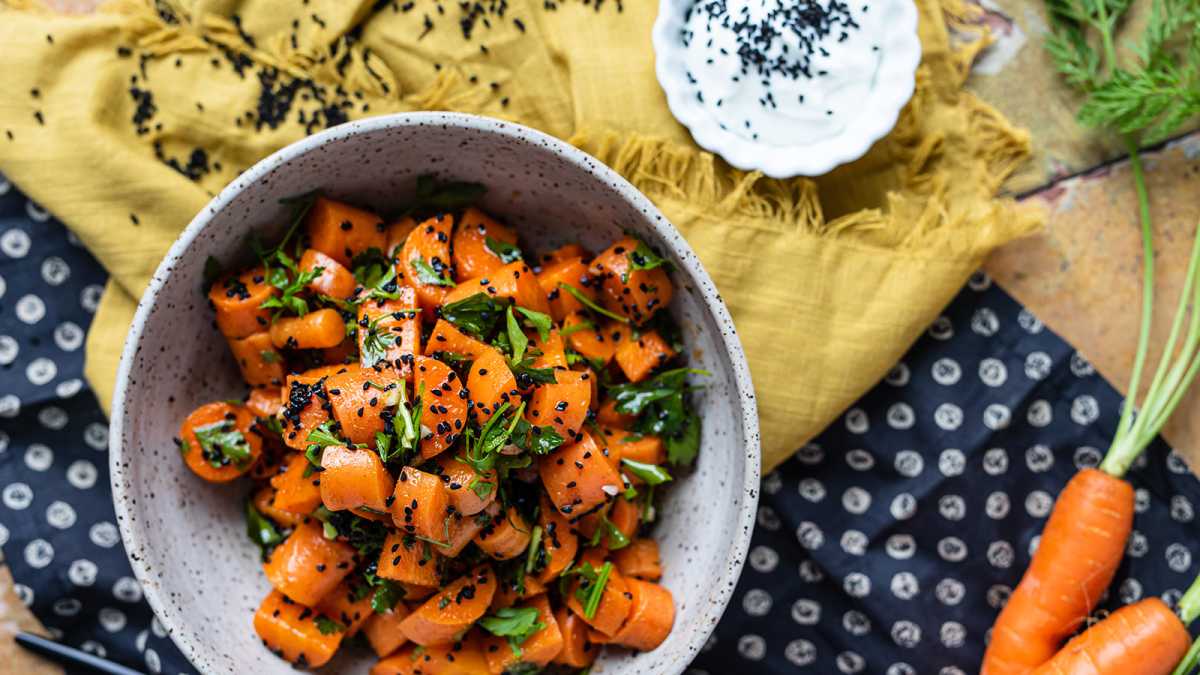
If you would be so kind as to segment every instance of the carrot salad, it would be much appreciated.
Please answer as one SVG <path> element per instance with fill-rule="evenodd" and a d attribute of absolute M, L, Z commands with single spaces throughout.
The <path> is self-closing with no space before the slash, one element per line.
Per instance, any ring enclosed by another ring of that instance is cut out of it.
<path fill-rule="evenodd" d="M 671 632 L 675 609 L 671 592 L 662 586 L 659 548 L 648 532 L 655 519 L 656 491 L 672 479 L 670 467 L 689 466 L 700 449 L 700 421 L 690 405 L 691 380 L 706 373 L 687 368 L 678 330 L 665 310 L 673 295 L 670 263 L 644 242 L 627 235 L 594 256 L 573 242 L 534 258 L 525 254 L 516 231 L 473 206 L 483 186 L 421 178 L 415 206 L 389 219 L 363 208 L 312 194 L 293 200 L 296 219 L 274 248 L 250 241 L 256 264 L 227 274 L 214 259 L 207 262 L 207 295 L 250 393 L 244 399 L 203 404 L 183 421 L 178 442 L 184 463 L 203 480 L 254 482 L 245 506 L 248 535 L 262 548 L 263 570 L 272 587 L 251 621 L 266 648 L 302 668 L 323 666 L 348 641 L 363 640 L 380 656 L 372 674 L 577 672 L 590 666 L 602 647 L 654 650 Z"/>

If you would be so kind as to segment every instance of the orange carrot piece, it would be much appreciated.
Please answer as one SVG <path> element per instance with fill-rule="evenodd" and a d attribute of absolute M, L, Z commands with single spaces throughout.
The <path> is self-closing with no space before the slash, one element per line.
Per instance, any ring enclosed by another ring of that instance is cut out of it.
<path fill-rule="evenodd" d="M 613 569 L 601 593 L 601 599 L 593 617 L 589 619 L 585 614 L 581 601 L 576 597 L 575 592 L 584 581 L 577 578 L 569 587 L 569 591 L 566 595 L 568 608 L 582 619 L 585 623 L 605 636 L 615 636 L 630 614 L 633 601 L 629 593 L 629 584 L 617 570 Z M 601 570 L 601 565 L 592 565 L 597 572 Z"/>
<path fill-rule="evenodd" d="M 642 651 L 648 651 L 656 648 L 666 639 L 673 625 L 675 611 L 672 594 L 664 587 L 659 584 L 628 578 L 624 580 L 632 597 L 631 607 L 623 625 L 612 637 L 610 642 Z"/>
<path fill-rule="evenodd" d="M 436 456 L 454 444 L 461 436 L 465 428 L 468 406 L 467 391 L 457 373 L 445 364 L 431 357 L 417 356 L 415 360 L 414 389 L 422 393 L 422 405 L 421 422 L 432 434 L 422 439 L 420 445 L 421 456 L 426 459 Z"/>
<path fill-rule="evenodd" d="M 443 319 L 438 319 L 425 346 L 425 355 L 432 355 L 438 352 L 447 352 L 473 358 L 477 358 L 492 347 L 461 332 L 451 323 Z"/>
<path fill-rule="evenodd" d="M 510 507 L 503 515 L 494 518 L 480 530 L 475 539 L 476 545 L 487 554 L 499 560 L 511 559 L 526 551 L 530 541 L 532 528 L 515 507 Z"/>
<path fill-rule="evenodd" d="M 1159 598 L 1151 597 L 1122 607 L 1070 640 L 1052 659 L 1032 671 L 1033 675 L 1168 675 L 1184 657 L 1192 642 L 1187 629 L 1173 611 Z"/>
<path fill-rule="evenodd" d="M 384 431 L 386 424 L 381 414 L 389 408 L 387 401 L 390 387 L 395 383 L 386 376 L 371 369 L 364 369 L 356 365 L 346 367 L 346 372 L 331 376 L 325 381 L 325 387 L 334 417 L 341 427 L 342 436 L 352 443 L 374 443 L 376 433 Z M 405 386 L 402 381 L 395 386 Z"/>
<path fill-rule="evenodd" d="M 618 473 L 607 460 L 588 431 L 583 431 L 581 441 L 564 446 L 539 460 L 539 473 L 551 501 L 562 514 L 574 519 L 605 503 L 624 487 Z"/>
<path fill-rule="evenodd" d="M 600 405 L 596 418 L 598 423 L 606 427 L 625 430 L 631 427 L 637 421 L 635 416 L 618 412 L 616 408 L 616 400 L 610 399 Z"/>
<path fill-rule="evenodd" d="M 421 585 L 404 582 L 399 582 L 405 593 L 405 599 L 411 603 L 414 603 L 426 599 L 434 594 L 438 589 L 438 582 L 431 585 Z"/>
<path fill-rule="evenodd" d="M 394 481 L 384 466 L 378 454 L 371 449 L 352 449 L 342 446 L 330 446 L 324 448 L 321 459 L 320 488 L 321 499 L 327 510 L 336 511 L 364 507 L 385 513 L 388 509 L 387 499 L 394 491 Z"/>
<path fill-rule="evenodd" d="M 329 619 L 338 623 L 345 627 L 344 633 L 346 637 L 354 637 L 374 613 L 371 606 L 371 593 L 366 593 L 361 599 L 356 599 L 355 589 L 344 581 L 331 592 L 324 597 L 314 608 Z"/>
<path fill-rule="evenodd" d="M 549 582 L 557 578 L 574 560 L 579 548 L 579 540 L 569 520 L 560 513 L 550 502 L 544 492 L 541 498 L 541 507 L 539 515 L 539 523 L 543 530 L 541 544 L 546 554 L 546 565 L 536 577 L 542 581 Z"/>
<path fill-rule="evenodd" d="M 543 266 L 572 258 L 588 258 L 588 252 L 580 245 L 575 243 L 571 243 L 562 246 L 547 253 L 542 255 L 540 259 Z"/>
<path fill-rule="evenodd" d="M 550 425 L 561 436 L 568 441 L 577 437 L 588 414 L 592 392 L 592 375 L 588 372 L 560 370 L 555 372 L 556 383 L 538 385 L 534 390 L 525 415 L 527 420 L 534 425 Z"/>
<path fill-rule="evenodd" d="M 414 643 L 426 646 L 452 643 L 456 635 L 468 628 L 488 610 L 497 586 L 495 575 L 489 565 L 482 565 L 451 583 L 429 599 L 401 622 L 400 627 L 405 636 Z"/>
<path fill-rule="evenodd" d="M 483 639 L 483 648 L 492 675 L 502 675 L 508 667 L 518 663 L 529 663 L 541 667 L 545 666 L 562 651 L 564 641 L 548 599 L 542 594 L 527 602 L 522 606 L 537 608 L 539 621 L 543 627 L 527 637 L 520 645 L 521 655 L 517 656 L 511 648 L 506 638 L 487 634 Z"/>
<path fill-rule="evenodd" d="M 273 590 L 263 601 L 255 614 L 253 622 L 255 630 L 267 648 L 280 657 L 300 667 L 320 667 L 329 661 L 337 650 L 344 634 L 337 631 L 322 635 L 317 623 L 318 615 L 310 609 L 287 598 L 277 590 Z"/>
<path fill-rule="evenodd" d="M 339 299 L 347 299 L 353 296 L 358 285 L 352 272 L 336 260 L 318 250 L 310 248 L 305 251 L 301 257 L 298 265 L 300 272 L 309 272 L 319 268 L 323 271 L 305 286 L 315 293 Z"/>
<path fill-rule="evenodd" d="M 584 304 L 570 293 L 561 289 L 560 284 L 569 284 L 594 303 L 596 294 L 592 286 L 587 267 L 580 256 L 546 264 L 537 276 L 539 284 L 548 297 L 551 317 L 557 322 L 561 322 L 566 315 L 584 310 Z"/>
<path fill-rule="evenodd" d="M 427 220 L 416 226 L 410 233 L 401 249 L 397 264 L 397 275 L 407 284 L 416 290 L 421 305 L 429 318 L 433 318 L 433 309 L 442 303 L 448 289 L 442 285 L 426 283 L 418 271 L 418 265 L 426 265 L 436 274 L 445 279 L 453 279 L 452 261 L 450 249 L 450 240 L 453 223 L 453 217 L 447 213 Z"/>
<path fill-rule="evenodd" d="M 271 342 L 278 348 L 303 349 L 323 349 L 338 346 L 345 338 L 345 323 L 337 310 L 326 308 L 310 312 L 301 317 L 284 317 L 276 319 L 272 324 L 269 331 Z"/>
<path fill-rule="evenodd" d="M 615 360 L 627 378 L 632 382 L 639 382 L 645 379 L 657 368 L 663 365 L 678 353 L 655 331 L 651 330 L 643 333 L 635 339 L 631 338 L 623 341 L 617 348 L 614 355 Z"/>
<path fill-rule="evenodd" d="M 267 331 L 262 331 L 243 338 L 228 338 L 229 346 L 245 382 L 252 387 L 265 386 L 280 386 L 284 379 L 283 357 L 275 348 Z"/>
<path fill-rule="evenodd" d="M 614 450 L 617 457 L 648 464 L 664 464 L 667 460 L 665 447 L 660 437 L 652 435 L 638 435 L 616 428 L 602 426 L 602 433 L 604 441 L 609 448 Z"/>
<path fill-rule="evenodd" d="M 355 256 L 372 248 L 383 249 L 386 243 L 385 227 L 383 221 L 374 213 L 323 197 L 317 197 L 306 215 L 306 227 L 311 246 L 334 259 L 347 268 Z"/>
<path fill-rule="evenodd" d="M 339 584 L 352 570 L 355 551 L 350 545 L 339 541 L 326 539 L 320 526 L 311 521 L 296 526 L 291 535 L 271 552 L 263 566 L 267 578 L 275 588 L 291 599 L 309 607 L 315 606 Z"/>
<path fill-rule="evenodd" d="M 410 216 L 405 216 L 387 226 L 386 237 L 386 244 L 384 252 L 388 257 L 395 258 L 409 235 L 418 223 Z"/>
<path fill-rule="evenodd" d="M 443 455 L 437 460 L 438 471 L 448 492 L 450 502 L 456 512 L 469 516 L 474 515 L 484 510 L 495 501 L 497 493 L 495 473 L 478 474 L 470 465 L 449 455 Z M 492 484 L 482 498 L 472 485 L 477 482 Z"/>
<path fill-rule="evenodd" d="M 303 454 L 291 454 L 286 460 L 286 470 L 270 479 L 271 486 L 275 488 L 274 505 L 277 509 L 300 516 L 307 516 L 322 502 L 320 488 L 320 473 L 311 473 L 307 478 L 304 474 L 311 465 Z"/>
<path fill-rule="evenodd" d="M 546 314 L 550 312 L 549 301 L 536 276 L 525 262 L 515 261 L 499 268 L 488 274 L 466 280 L 447 293 L 442 302 L 446 304 L 465 299 L 478 293 L 484 293 L 495 298 L 510 298 L 519 306 Z"/>
<path fill-rule="evenodd" d="M 210 482 L 225 483 L 235 479 L 249 471 L 262 453 L 262 438 L 252 428 L 255 421 L 254 415 L 245 407 L 224 402 L 213 402 L 201 406 L 188 415 L 180 427 L 180 447 L 185 463 L 196 475 Z M 212 433 L 239 432 L 246 443 L 225 449 L 213 441 Z M 238 460 L 232 454 L 239 451 L 248 452 L 248 457 Z M 198 435 L 211 442 L 206 446 L 199 441 Z"/>
<path fill-rule="evenodd" d="M 467 381 L 467 388 L 474 406 L 471 411 L 480 424 L 484 424 L 503 403 L 508 402 L 511 408 L 518 407 L 520 400 L 520 396 L 515 379 L 504 356 L 497 349 L 489 348 L 472 363 Z"/>
<path fill-rule="evenodd" d="M 263 515 L 282 527 L 294 527 L 304 520 L 306 516 L 278 508 L 275 504 L 276 490 L 269 486 L 264 486 L 254 493 L 253 500 L 254 507 Z"/>
<path fill-rule="evenodd" d="M 358 353 L 358 347 L 354 339 L 348 336 L 337 345 L 333 347 L 322 349 L 320 353 L 321 360 L 326 363 L 340 366 L 356 362 Z"/>
<path fill-rule="evenodd" d="M 370 671 L 370 675 L 490 675 L 478 636 L 472 633 L 459 642 L 426 646 L 410 645 L 391 656 L 378 662 Z"/>
<path fill-rule="evenodd" d="M 632 540 L 628 546 L 612 552 L 613 561 L 622 575 L 647 581 L 658 581 L 662 574 L 661 562 L 657 542 L 651 538 L 640 538 Z"/>
<path fill-rule="evenodd" d="M 282 386 L 263 386 L 252 388 L 244 406 L 257 417 L 266 418 L 277 415 L 281 411 Z"/>
<path fill-rule="evenodd" d="M 498 587 L 491 604 L 490 609 L 494 612 L 499 609 L 512 606 L 520 600 L 528 599 L 546 593 L 548 589 L 546 585 L 534 577 L 525 576 L 520 588 L 516 582 L 515 578 L 510 581 L 498 580 Z"/>
<path fill-rule="evenodd" d="M 567 343 L 573 350 L 591 361 L 606 365 L 612 360 L 618 346 L 630 336 L 630 329 L 623 324 L 613 321 L 606 321 L 599 324 L 588 326 L 592 322 L 582 312 L 572 312 L 563 319 L 563 330 L 568 333 Z M 575 328 L 579 324 L 584 324 L 584 327 Z"/>
<path fill-rule="evenodd" d="M 440 542 L 446 540 L 448 507 L 449 503 L 447 492 L 440 478 L 433 474 L 422 471 L 407 465 L 401 471 L 396 483 L 390 508 L 395 526 L 404 532 Z"/>
<path fill-rule="evenodd" d="M 628 539 L 632 541 L 636 535 L 640 521 L 640 508 L 633 502 L 619 495 L 613 502 L 608 515 L 608 520 Z"/>
<path fill-rule="evenodd" d="M 323 372 L 315 373 L 311 371 L 300 375 L 289 375 L 286 380 L 283 395 L 284 410 L 281 414 L 284 442 L 293 449 L 305 450 L 308 444 L 307 437 L 312 431 L 325 422 L 332 419 L 333 409 L 328 399 L 326 383 L 328 375 Z M 344 366 L 337 369 L 344 371 Z"/>
<path fill-rule="evenodd" d="M 210 303 L 215 312 L 215 321 L 220 332 L 228 338 L 242 338 L 267 329 L 270 323 L 270 310 L 262 308 L 261 304 L 277 293 L 278 289 L 267 282 L 264 269 L 260 266 L 245 271 L 235 276 L 227 276 L 217 280 L 210 289 L 208 295 Z"/>
<path fill-rule="evenodd" d="M 362 630 L 372 648 L 380 658 L 387 657 L 406 643 L 407 639 L 399 629 L 399 625 L 409 613 L 408 608 L 402 603 L 397 603 L 393 608 L 383 613 L 374 613 L 366 622 Z"/>
<path fill-rule="evenodd" d="M 501 224 L 474 207 L 469 207 L 463 212 L 453 238 L 453 259 L 457 280 L 461 281 L 489 274 L 505 264 L 497 254 L 486 245 L 486 240 L 490 238 L 504 243 L 516 245 L 518 236 L 513 229 Z"/>
<path fill-rule="evenodd" d="M 396 531 L 389 531 L 385 539 L 376 572 L 379 577 L 415 586 L 430 587 L 438 585 L 437 562 L 431 544 L 416 539 L 412 536 Z M 406 592 L 406 599 L 412 599 Z"/>
<path fill-rule="evenodd" d="M 467 545 L 471 543 L 485 526 L 487 518 L 481 514 L 470 517 L 456 511 L 446 516 L 446 545 L 435 545 L 435 550 L 444 557 L 451 558 L 458 556 Z M 498 505 L 494 508 L 498 511 Z"/>
<path fill-rule="evenodd" d="M 546 341 L 542 341 L 536 333 L 533 340 L 533 349 L 539 352 L 532 363 L 532 368 L 557 368 L 566 369 L 568 365 L 565 352 L 565 342 L 558 330 L 552 330 L 548 333 Z"/>
<path fill-rule="evenodd" d="M 559 654 L 553 659 L 551 663 L 577 668 L 586 668 L 594 662 L 599 650 L 588 643 L 588 626 L 581 618 L 570 611 L 564 606 L 555 610 L 555 618 L 563 639 L 563 647 Z"/>
<path fill-rule="evenodd" d="M 1058 497 L 1030 565 L 996 621 L 981 672 L 985 675 L 1023 674 L 1051 659 L 1067 637 L 1074 633 L 1093 608 L 1111 581 L 1124 554 L 1134 515 L 1134 492 L 1129 483 L 1095 469 L 1084 469 L 1073 477 Z"/>
<path fill-rule="evenodd" d="M 606 309 L 630 319 L 634 324 L 639 325 L 650 319 L 656 311 L 668 305 L 673 295 L 673 286 L 663 266 L 652 269 L 633 269 L 629 257 L 635 253 L 640 241 L 629 236 L 615 243 L 596 257 L 589 268 L 589 274 L 600 283 L 602 303 Z"/>
<path fill-rule="evenodd" d="M 365 298 L 359 308 L 358 317 L 358 345 L 361 366 L 373 368 L 377 373 L 389 368 L 395 377 L 406 378 L 410 377 L 414 356 L 421 353 L 420 338 L 421 328 L 420 309 L 415 290 L 405 285 L 397 289 L 397 299 Z M 382 358 L 372 362 L 368 360 L 367 340 L 385 340 Z M 373 321 L 375 325 L 373 334 L 370 329 Z"/>

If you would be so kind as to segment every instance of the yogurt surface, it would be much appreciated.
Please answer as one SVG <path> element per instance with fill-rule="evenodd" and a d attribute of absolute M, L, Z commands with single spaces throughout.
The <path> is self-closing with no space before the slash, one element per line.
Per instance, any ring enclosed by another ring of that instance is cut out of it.
<path fill-rule="evenodd" d="M 856 0 L 852 3 L 826 0 L 700 0 L 687 13 L 682 34 L 687 79 L 697 98 L 724 130 L 748 140 L 779 146 L 806 146 L 837 135 L 868 109 L 884 56 L 881 46 L 886 24 L 884 12 L 872 10 L 870 0 Z"/>

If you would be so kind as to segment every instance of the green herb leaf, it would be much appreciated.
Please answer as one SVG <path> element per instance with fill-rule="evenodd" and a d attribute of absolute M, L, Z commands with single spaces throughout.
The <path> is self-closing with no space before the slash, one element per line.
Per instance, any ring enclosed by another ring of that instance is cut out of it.
<path fill-rule="evenodd" d="M 322 635 L 329 635 L 338 632 L 345 632 L 346 626 L 322 615 L 315 618 L 315 622 L 318 629 Z"/>
<path fill-rule="evenodd" d="M 667 260 L 661 257 L 645 243 L 639 240 L 635 250 L 626 252 L 626 256 L 629 262 L 628 270 L 622 274 L 622 283 L 628 283 L 629 270 L 649 270 L 664 266 L 667 266 L 669 270 L 673 265 Z"/>
<path fill-rule="evenodd" d="M 690 465 L 698 455 L 701 437 L 701 422 L 699 416 L 689 410 L 681 430 L 673 434 L 668 434 L 663 437 L 669 461 L 675 466 Z"/>
<path fill-rule="evenodd" d="M 515 245 L 487 236 L 485 239 L 485 246 L 499 258 L 505 264 L 520 260 L 523 256 L 521 250 Z"/>
<path fill-rule="evenodd" d="M 518 306 L 515 309 L 522 314 L 527 322 L 538 332 L 540 341 L 545 342 L 548 338 L 553 325 L 552 319 L 549 315 L 522 307 Z"/>
<path fill-rule="evenodd" d="M 474 469 L 477 474 L 487 474 L 496 469 L 501 450 L 507 445 L 521 419 L 526 404 L 522 402 L 509 418 L 505 420 L 504 415 L 510 407 L 509 402 L 503 402 L 478 432 L 469 427 L 464 435 L 465 449 L 460 459 Z M 525 462 L 529 463 L 529 457 L 524 457 Z"/>
<path fill-rule="evenodd" d="M 528 346 L 528 340 L 516 319 L 511 304 L 506 310 L 506 327 L 509 344 L 511 345 L 512 359 L 513 362 L 520 362 L 524 355 L 525 351 Z"/>
<path fill-rule="evenodd" d="M 405 593 L 402 587 L 392 581 L 380 578 L 372 596 L 371 605 L 374 612 L 382 614 L 392 610 L 400 600 L 404 597 Z"/>
<path fill-rule="evenodd" d="M 507 638 L 515 656 L 520 657 L 521 651 L 519 646 L 535 633 L 545 628 L 545 624 L 539 620 L 539 613 L 537 607 L 506 607 L 498 610 L 494 613 L 479 620 L 479 625 L 494 635 Z"/>
<path fill-rule="evenodd" d="M 590 563 L 585 562 L 581 566 L 562 573 L 564 579 L 568 574 L 581 576 L 582 580 L 575 592 L 576 598 L 582 603 L 585 618 L 590 619 L 594 618 L 597 609 L 612 570 L 612 562 L 606 562 L 597 573 Z"/>
<path fill-rule="evenodd" d="M 596 325 L 591 320 L 583 319 L 564 327 L 559 332 L 560 336 L 565 339 L 571 335 L 582 330 L 596 330 Z"/>
<path fill-rule="evenodd" d="M 543 533 L 542 527 L 539 525 L 534 527 L 531 533 L 530 542 L 527 551 L 524 571 L 527 575 L 533 573 L 539 556 L 537 555 L 539 551 Z"/>
<path fill-rule="evenodd" d="M 534 368 L 530 365 L 533 359 L 526 359 L 521 362 L 510 366 L 515 379 L 523 386 L 528 386 L 542 384 L 556 384 L 556 377 L 554 368 Z"/>
<path fill-rule="evenodd" d="M 270 550 L 283 541 L 283 536 L 275 525 L 255 508 L 252 501 L 248 499 L 245 505 L 245 513 L 248 537 L 262 550 L 264 558 Z"/>
<path fill-rule="evenodd" d="M 504 314 L 505 305 L 485 293 L 480 292 L 458 301 L 444 305 L 439 310 L 441 317 L 454 325 L 459 329 L 477 339 L 484 340 L 493 332 L 497 323 Z"/>
<path fill-rule="evenodd" d="M 431 265 L 422 258 L 418 257 L 414 257 L 410 262 L 417 273 L 417 279 L 420 283 L 446 287 L 453 287 L 456 285 L 452 279 L 445 275 L 445 271 L 440 273 L 434 269 Z"/>
<path fill-rule="evenodd" d="M 271 364 L 278 362 L 280 360 L 280 356 L 278 352 L 271 350 L 265 350 L 260 352 L 260 357 L 264 363 Z"/>
<path fill-rule="evenodd" d="M 572 285 L 564 282 L 559 282 L 560 289 L 564 290 L 577 299 L 579 302 L 598 314 L 602 315 L 622 323 L 629 324 L 629 319 L 625 317 L 610 311 L 602 307 L 590 299 L 578 289 Z"/>
<path fill-rule="evenodd" d="M 386 358 L 388 350 L 396 344 L 398 337 L 396 333 L 390 330 L 390 326 L 380 326 L 383 321 L 391 322 L 394 318 L 392 314 L 383 314 L 369 321 L 361 343 L 360 354 L 360 361 L 363 368 L 370 368 Z"/>
<path fill-rule="evenodd" d="M 620 463 L 631 473 L 649 485 L 658 485 L 672 480 L 672 476 L 664 467 L 623 458 Z"/>
<path fill-rule="evenodd" d="M 607 547 L 611 550 L 618 550 L 629 545 L 630 541 L 628 537 L 613 523 L 606 517 L 602 519 L 602 527 L 597 529 L 606 531 L 607 539 Z"/>
<path fill-rule="evenodd" d="M 194 433 L 201 448 L 202 455 L 215 469 L 232 464 L 243 466 L 251 460 L 252 456 L 250 447 L 242 432 L 238 430 L 232 420 L 223 420 L 195 428 Z"/>
<path fill-rule="evenodd" d="M 564 438 L 550 425 L 536 426 L 521 418 L 517 424 L 512 436 L 512 442 L 522 449 L 537 455 L 549 454 L 565 442 Z"/>
<path fill-rule="evenodd" d="M 364 299 L 395 299 L 399 297 L 399 288 L 396 278 L 396 269 L 394 264 L 377 248 L 372 247 L 367 251 L 356 256 L 352 263 L 354 276 L 359 285 L 366 291 Z"/>

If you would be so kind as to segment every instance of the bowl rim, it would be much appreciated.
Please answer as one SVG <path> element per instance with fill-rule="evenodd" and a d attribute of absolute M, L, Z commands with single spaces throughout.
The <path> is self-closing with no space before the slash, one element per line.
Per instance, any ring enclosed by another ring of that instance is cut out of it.
<path fill-rule="evenodd" d="M 727 607 L 742 571 L 756 519 L 761 467 L 761 450 L 756 400 L 747 361 L 731 317 L 712 280 L 685 238 L 648 198 L 614 170 L 587 153 L 555 137 L 517 123 L 482 116 L 451 112 L 415 112 L 384 115 L 345 123 L 298 140 L 265 157 L 231 181 L 197 213 L 164 255 L 137 305 L 135 315 L 123 347 L 116 378 L 110 422 L 109 463 L 114 510 L 125 551 L 146 600 L 172 640 L 194 667 L 208 673 L 197 664 L 204 661 L 196 642 L 182 639 L 184 627 L 165 603 L 144 562 L 131 553 L 148 545 L 140 528 L 134 529 L 124 485 L 123 449 L 125 402 L 133 365 L 150 310 L 173 271 L 173 262 L 182 257 L 209 223 L 243 191 L 275 169 L 323 145 L 366 133 L 411 126 L 452 126 L 505 136 L 519 142 L 539 145 L 601 179 L 638 210 L 683 265 L 690 280 L 696 282 L 703 305 L 722 329 L 715 337 L 729 358 L 743 432 L 742 452 L 745 465 L 741 502 L 730 546 L 724 552 L 730 558 L 714 582 L 696 627 L 683 646 L 689 657 L 678 665 L 681 673 L 704 644 Z"/>
<path fill-rule="evenodd" d="M 652 28 L 651 39 L 655 55 L 655 74 L 673 116 L 686 127 L 697 144 L 719 155 L 731 166 L 744 171 L 757 170 L 772 178 L 783 179 L 799 176 L 821 176 L 839 166 L 859 159 L 894 128 L 901 112 L 915 91 L 917 69 L 922 58 L 922 46 L 919 35 L 919 13 L 913 0 L 888 0 L 899 12 L 899 19 L 885 37 L 888 55 L 876 76 L 877 84 L 871 97 L 872 108 L 857 116 L 837 135 L 804 145 L 774 146 L 745 139 L 724 129 L 698 102 L 685 81 L 682 55 L 684 48 L 676 36 L 683 23 L 681 13 L 695 4 L 695 0 L 659 0 L 658 13 Z"/>

